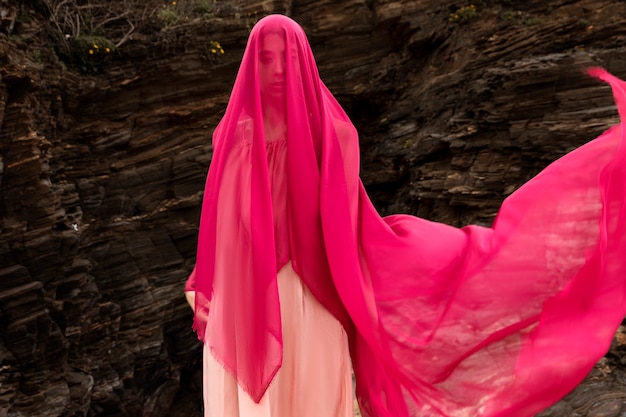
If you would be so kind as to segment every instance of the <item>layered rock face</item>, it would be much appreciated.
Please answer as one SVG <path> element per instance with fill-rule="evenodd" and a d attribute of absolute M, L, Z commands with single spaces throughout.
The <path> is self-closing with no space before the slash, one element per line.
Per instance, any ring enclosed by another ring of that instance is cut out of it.
<path fill-rule="evenodd" d="M 626 79 L 626 6 L 622 0 L 481 1 L 473 14 L 464 1 L 349 0 L 217 2 L 221 9 L 210 19 L 184 21 L 156 32 L 135 32 L 97 74 L 83 74 L 54 63 L 52 49 L 45 42 L 43 3 L 33 1 L 21 6 L 22 19 L 0 36 L 0 292 L 0 416 L 201 416 L 201 347 L 191 329 L 191 311 L 183 298 L 183 284 L 194 263 L 197 229 L 205 176 L 212 156 L 211 134 L 225 108 L 249 30 L 258 17 L 273 12 L 287 13 L 304 25 L 325 82 L 346 109 L 361 134 L 362 179 L 381 214 L 404 212 L 455 225 L 490 223 L 503 199 L 554 159 L 593 138 L 619 120 L 608 87 L 584 75 L 584 68 L 599 65 Z M 579 388 L 544 416 L 619 416 L 626 412 L 626 333 L 620 328 L 609 353 Z M 214 53 L 215 41 L 224 47 L 225 54 Z"/>

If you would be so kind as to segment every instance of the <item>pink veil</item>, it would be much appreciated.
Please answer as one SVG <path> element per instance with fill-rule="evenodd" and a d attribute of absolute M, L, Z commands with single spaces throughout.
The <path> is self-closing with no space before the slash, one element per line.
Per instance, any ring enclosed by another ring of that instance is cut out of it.
<path fill-rule="evenodd" d="M 279 14 L 263 18 L 252 30 L 226 111 L 214 134 L 214 155 L 208 174 L 201 218 L 196 269 L 196 313 L 195 327 L 200 338 L 208 344 L 214 356 L 238 381 L 254 400 L 259 401 L 280 365 L 282 357 L 282 337 L 276 273 L 289 259 L 310 290 L 335 317 L 348 327 L 350 322 L 333 284 L 325 251 L 320 218 L 320 166 L 322 162 L 322 141 L 338 140 L 332 123 L 350 124 L 348 118 L 320 80 L 311 50 L 303 30 L 292 20 Z M 287 55 L 285 73 L 287 110 L 288 168 L 290 172 L 288 190 L 289 234 L 287 242 L 274 239 L 274 224 L 266 155 L 258 71 L 259 53 L 263 34 L 276 33 L 284 36 Z M 250 160 L 233 164 L 231 157 L 244 142 L 252 145 Z M 238 187 L 230 186 L 234 176 L 247 176 L 236 183 Z M 220 296 L 214 303 L 211 295 L 218 291 Z M 335 122 L 331 117 L 333 111 L 340 117 Z M 203 309 L 210 304 L 208 315 Z"/>
<path fill-rule="evenodd" d="M 359 400 L 364 416 L 529 416 L 554 403 L 579 383 L 608 348 L 614 332 L 626 313 L 625 210 L 626 159 L 621 126 L 615 127 L 588 144 L 558 160 L 506 200 L 492 228 L 470 226 L 460 229 L 406 215 L 381 218 L 372 206 L 359 179 L 358 135 L 344 111 L 321 81 L 306 37 L 300 26 L 285 16 L 273 15 L 260 20 L 251 33 L 225 115 L 214 133 L 214 155 L 207 179 L 200 229 L 195 277 L 196 301 L 195 329 L 217 359 L 258 402 L 282 363 L 282 341 L 276 273 L 288 260 L 317 299 L 341 322 L 348 332 Z M 288 167 L 288 242 L 274 238 L 274 225 L 261 112 L 257 65 L 260 41 L 265 33 L 282 33 L 286 46 L 286 88 Z M 626 111 L 624 83 L 599 69 L 593 73 L 612 84 L 622 118 Z M 253 148 L 248 161 L 232 163 L 237 147 L 246 143 Z"/>

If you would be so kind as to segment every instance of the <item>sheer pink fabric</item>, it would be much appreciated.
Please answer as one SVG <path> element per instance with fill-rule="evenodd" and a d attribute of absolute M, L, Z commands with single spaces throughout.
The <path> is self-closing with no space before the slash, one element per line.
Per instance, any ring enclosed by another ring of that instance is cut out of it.
<path fill-rule="evenodd" d="M 281 320 L 276 278 L 277 271 L 289 261 L 311 292 L 347 330 L 357 382 L 357 394 L 364 416 L 529 416 L 554 403 L 580 382 L 606 350 L 626 311 L 625 211 L 626 157 L 621 126 L 614 127 L 595 140 L 553 163 L 505 201 L 492 228 L 470 226 L 460 229 L 405 215 L 381 218 L 371 204 L 358 177 L 359 157 L 357 134 L 348 117 L 319 78 L 311 50 L 302 29 L 287 17 L 275 15 L 264 18 L 253 28 L 225 115 L 214 133 L 214 157 L 208 175 L 201 219 L 196 270 L 196 330 L 219 362 L 255 401 L 259 401 L 282 362 Z M 272 32 L 284 39 L 284 95 L 288 165 L 288 184 L 283 202 L 286 215 L 276 216 L 268 173 L 259 69 L 262 39 Z M 622 118 L 626 109 L 624 83 L 599 69 L 593 74 L 612 84 Z M 252 148 L 244 159 L 236 149 L 247 144 Z"/>
<path fill-rule="evenodd" d="M 278 282 L 284 343 L 283 348 L 283 363 L 259 403 L 255 403 L 241 388 L 233 377 L 214 359 L 206 345 L 204 346 L 203 369 L 204 417 L 354 417 L 353 385 L 347 335 L 342 326 L 310 293 L 288 262 L 278 273 Z"/>

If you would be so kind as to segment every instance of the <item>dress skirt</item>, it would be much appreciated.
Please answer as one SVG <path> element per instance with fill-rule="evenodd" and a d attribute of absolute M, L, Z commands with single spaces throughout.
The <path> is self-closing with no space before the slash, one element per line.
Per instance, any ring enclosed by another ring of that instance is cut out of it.
<path fill-rule="evenodd" d="M 229 373 L 215 360 L 207 345 L 204 346 L 203 373 L 204 417 L 352 417 L 354 412 L 351 367 L 347 336 L 342 326 L 314 297 L 305 286 L 289 262 L 278 273 L 278 280 L 283 336 L 283 363 L 259 404 L 254 402 Z"/>

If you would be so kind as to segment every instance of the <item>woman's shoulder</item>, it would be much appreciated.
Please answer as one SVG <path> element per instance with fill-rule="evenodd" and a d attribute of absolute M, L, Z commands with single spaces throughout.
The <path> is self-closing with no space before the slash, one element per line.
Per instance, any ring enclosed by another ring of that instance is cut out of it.
<path fill-rule="evenodd" d="M 245 130 L 252 129 L 253 125 L 253 118 L 245 114 L 241 116 L 237 122 L 237 130 Z"/>
<path fill-rule="evenodd" d="M 333 119 L 333 125 L 339 141 L 350 141 L 356 139 L 357 135 L 356 129 L 351 122 L 334 118 Z"/>
<path fill-rule="evenodd" d="M 246 143 L 252 143 L 253 123 L 253 119 L 249 116 L 243 115 L 237 122 L 235 133 L 235 137 L 239 143 L 245 144 Z"/>

